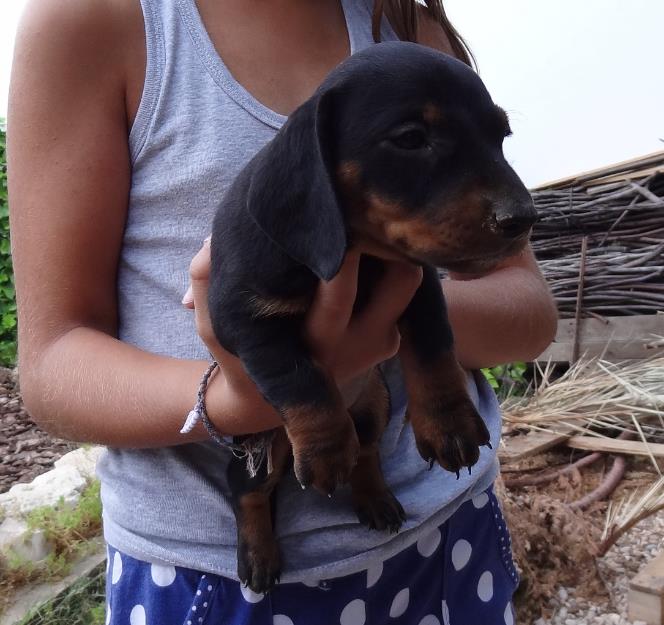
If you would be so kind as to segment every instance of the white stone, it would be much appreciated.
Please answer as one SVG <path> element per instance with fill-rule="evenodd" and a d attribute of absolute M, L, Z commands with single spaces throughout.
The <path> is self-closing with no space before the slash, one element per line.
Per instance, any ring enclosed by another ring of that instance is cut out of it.
<path fill-rule="evenodd" d="M 74 466 L 64 466 L 52 470 L 38 476 L 30 484 L 16 484 L 6 493 L 0 494 L 0 506 L 7 516 L 17 516 L 24 515 L 37 508 L 45 506 L 56 506 L 62 498 L 66 506 L 74 506 L 88 482 Z"/>
<path fill-rule="evenodd" d="M 53 546 L 47 541 L 44 532 L 40 530 L 30 532 L 25 521 L 11 517 L 7 517 L 0 525 L 0 552 L 5 553 L 15 553 L 20 559 L 36 562 L 40 561 L 47 557 L 52 550 Z"/>
<path fill-rule="evenodd" d="M 55 468 L 70 466 L 76 469 L 84 477 L 90 480 L 95 477 L 96 465 L 99 458 L 105 449 L 100 446 L 95 446 L 91 447 L 82 447 L 66 454 L 54 462 Z"/>

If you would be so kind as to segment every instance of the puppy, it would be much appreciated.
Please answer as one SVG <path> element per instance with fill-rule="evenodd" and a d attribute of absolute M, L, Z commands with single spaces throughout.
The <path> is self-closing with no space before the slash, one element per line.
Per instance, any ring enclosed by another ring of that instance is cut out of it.
<path fill-rule="evenodd" d="M 435 266 L 462 272 L 480 272 L 524 248 L 536 214 L 529 193 L 504 158 L 501 144 L 510 131 L 505 112 L 495 105 L 477 74 L 456 59 L 414 43 L 380 43 L 350 57 L 330 73 L 316 93 L 292 114 L 278 135 L 243 168 L 221 203 L 212 228 L 209 303 L 213 329 L 221 345 L 238 356 L 265 399 L 282 415 L 284 426 L 272 441 L 272 471 L 249 477 L 241 460 L 231 461 L 229 477 L 238 529 L 238 577 L 255 592 L 267 592 L 280 577 L 280 558 L 272 527 L 271 492 L 293 457 L 295 474 L 300 483 L 330 495 L 339 484 L 350 482 L 353 504 L 360 521 L 372 528 L 398 530 L 406 514 L 383 480 L 377 444 L 389 417 L 388 397 L 378 371 L 373 371 L 359 400 L 347 411 L 332 377 L 313 360 L 303 336 L 304 319 L 320 280 L 329 281 L 338 271 L 349 246 L 362 251 L 357 308 L 361 308 L 388 258 L 423 266 L 423 281 L 398 323 L 401 339 L 399 354 L 409 400 L 408 414 L 422 459 L 456 473 L 478 461 L 480 446 L 489 445 L 489 433 L 467 394 L 465 376 L 453 353 L 453 339 Z"/>

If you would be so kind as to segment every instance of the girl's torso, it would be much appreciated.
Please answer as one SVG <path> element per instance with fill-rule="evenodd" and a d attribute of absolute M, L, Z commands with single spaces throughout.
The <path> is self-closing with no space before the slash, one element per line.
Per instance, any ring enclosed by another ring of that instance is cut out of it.
<path fill-rule="evenodd" d="M 324 75 L 344 56 L 371 45 L 371 0 L 330 0 L 253 3 L 237 0 L 219 3 L 203 0 L 199 9 L 193 0 L 141 0 L 145 24 L 145 65 L 127 84 L 128 116 L 134 120 L 128 137 L 133 175 L 118 275 L 119 338 L 150 352 L 178 358 L 208 359 L 207 351 L 196 333 L 193 315 L 179 303 L 188 283 L 188 265 L 207 235 L 220 198 L 245 163 L 277 133 L 290 111 L 313 92 Z M 416 449 L 410 426 L 404 422 L 405 397 L 396 361 L 385 367 L 391 394 L 392 416 L 381 442 L 381 457 L 386 480 L 408 513 L 408 521 L 397 537 L 367 530 L 356 519 L 347 493 L 341 492 L 332 500 L 299 489 L 293 477 L 279 484 L 276 527 L 284 556 L 284 581 L 328 578 L 356 571 L 397 552 L 446 519 L 465 500 L 487 488 L 496 475 L 495 454 L 485 448 L 472 476 L 460 478 L 439 469 L 428 472 Z M 210 443 L 145 450 L 109 449 L 100 463 L 106 539 L 117 548 L 138 559 L 163 562 L 235 576 L 235 526 L 226 479 L 228 452 Z M 469 388 L 486 420 L 496 450 L 501 422 L 495 397 L 482 378 L 469 376 Z M 382 22 L 382 39 L 397 39 L 386 19 Z M 294 15 L 279 15 L 282 6 Z"/>

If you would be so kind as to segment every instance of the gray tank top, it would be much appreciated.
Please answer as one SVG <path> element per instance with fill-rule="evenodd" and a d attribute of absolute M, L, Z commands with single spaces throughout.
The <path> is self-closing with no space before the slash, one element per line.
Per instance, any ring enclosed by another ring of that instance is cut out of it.
<path fill-rule="evenodd" d="M 262 105 L 231 76 L 209 38 L 193 0 L 141 0 L 146 29 L 147 69 L 141 102 L 129 139 L 133 169 L 128 215 L 118 276 L 120 339 L 150 352 L 184 359 L 208 359 L 208 352 L 196 334 L 193 315 L 180 304 L 188 282 L 188 264 L 209 232 L 218 201 L 241 168 L 279 129 L 286 118 Z M 399 535 L 368 530 L 357 522 L 345 488 L 329 500 L 310 489 L 303 492 L 290 475 L 278 486 L 276 526 L 284 561 L 283 582 L 300 581 L 310 583 L 367 569 L 417 541 L 423 541 L 465 501 L 489 487 L 497 474 L 496 453 L 484 448 L 471 476 L 465 474 L 459 479 L 437 467 L 431 471 L 417 453 L 410 425 L 404 422 L 406 399 L 396 360 L 385 365 L 391 395 L 392 417 L 380 444 L 385 478 L 409 515 Z M 113 546 L 136 558 L 198 569 L 236 579 L 236 529 L 225 476 L 229 453 L 211 442 L 156 449 L 108 449 L 99 463 L 106 539 Z M 352 53 L 371 45 L 371 0 L 342 0 Z M 500 418 L 495 396 L 481 375 L 469 375 L 469 388 L 490 430 L 494 449 L 498 449 Z M 382 26 L 383 41 L 397 39 L 387 21 Z"/>

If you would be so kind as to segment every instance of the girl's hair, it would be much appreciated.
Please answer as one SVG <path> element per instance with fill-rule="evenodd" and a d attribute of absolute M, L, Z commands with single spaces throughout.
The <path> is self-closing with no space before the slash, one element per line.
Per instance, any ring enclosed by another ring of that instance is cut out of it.
<path fill-rule="evenodd" d="M 372 32 L 375 43 L 380 41 L 380 24 L 386 3 L 389 16 L 398 35 L 401 39 L 413 42 L 417 40 L 418 30 L 418 10 L 425 10 L 435 21 L 440 24 L 449 40 L 455 56 L 470 66 L 475 66 L 475 59 L 468 45 L 451 23 L 446 14 L 441 0 L 374 0 L 374 4 L 372 20 Z"/>

